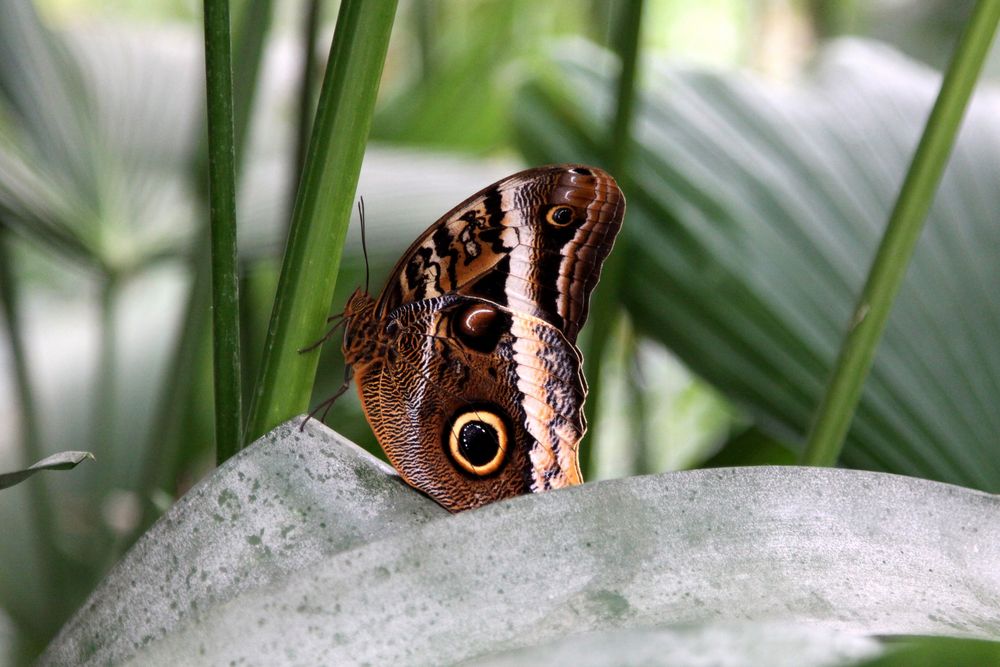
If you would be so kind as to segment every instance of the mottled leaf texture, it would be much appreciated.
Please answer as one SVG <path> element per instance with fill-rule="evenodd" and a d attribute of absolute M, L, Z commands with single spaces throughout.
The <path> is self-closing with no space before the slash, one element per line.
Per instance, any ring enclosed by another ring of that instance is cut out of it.
<path fill-rule="evenodd" d="M 867 471 L 765 466 L 670 473 L 601 482 L 519 497 L 452 515 L 408 487 L 385 465 L 312 420 L 301 430 L 291 421 L 242 452 L 192 489 L 141 539 L 65 627 L 42 658 L 42 665 L 241 665 L 616 664 L 835 665 L 878 654 L 883 636 L 926 634 L 1000 640 L 1000 497 L 935 482 Z"/>

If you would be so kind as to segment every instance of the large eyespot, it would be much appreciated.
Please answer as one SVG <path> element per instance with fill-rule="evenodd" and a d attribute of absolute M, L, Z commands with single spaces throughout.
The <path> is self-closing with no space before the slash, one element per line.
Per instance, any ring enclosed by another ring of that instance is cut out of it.
<path fill-rule="evenodd" d="M 557 227 L 564 227 L 570 224 L 574 221 L 575 217 L 573 209 L 567 206 L 556 206 L 549 209 L 546 213 L 546 221 L 550 224 Z"/>
<path fill-rule="evenodd" d="M 456 310 L 452 316 L 451 326 L 453 335 L 469 348 L 484 353 L 490 353 L 494 351 L 503 333 L 509 329 L 509 318 L 494 305 L 480 302 L 475 302 L 467 307 Z"/>
<path fill-rule="evenodd" d="M 480 408 L 467 410 L 454 417 L 446 435 L 448 452 L 455 463 L 466 472 L 479 477 L 487 476 L 497 471 L 505 459 L 509 441 L 507 425 L 496 412 Z"/>

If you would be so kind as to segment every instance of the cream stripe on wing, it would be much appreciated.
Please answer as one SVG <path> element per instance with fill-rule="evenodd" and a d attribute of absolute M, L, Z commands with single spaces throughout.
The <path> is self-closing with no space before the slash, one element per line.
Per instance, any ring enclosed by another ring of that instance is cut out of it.
<path fill-rule="evenodd" d="M 532 465 L 532 491 L 536 491 L 573 485 L 581 482 L 576 454 L 578 443 L 583 434 L 581 428 L 573 422 L 573 417 L 582 407 L 580 400 L 580 388 L 561 380 L 558 376 L 567 374 L 565 366 L 574 364 L 575 357 L 568 342 L 552 325 L 536 318 L 515 315 L 512 324 L 515 357 L 523 356 L 539 360 L 544 370 L 520 364 L 516 365 L 517 385 L 522 395 L 525 415 L 525 427 L 536 443 L 529 454 Z M 538 396 L 540 389 L 546 395 Z M 567 409 L 575 405 L 577 410 Z M 555 406 L 563 407 L 558 412 Z"/>

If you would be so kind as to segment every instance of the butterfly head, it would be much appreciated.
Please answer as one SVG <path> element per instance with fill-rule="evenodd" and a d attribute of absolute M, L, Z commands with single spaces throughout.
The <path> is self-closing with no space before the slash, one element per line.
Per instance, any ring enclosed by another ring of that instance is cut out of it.
<path fill-rule="evenodd" d="M 350 297 L 344 309 L 344 333 L 343 350 L 345 358 L 348 364 L 353 365 L 364 359 L 366 354 L 370 354 L 371 348 L 371 342 L 374 336 L 375 320 L 373 316 L 375 302 L 371 295 L 359 287 Z"/>

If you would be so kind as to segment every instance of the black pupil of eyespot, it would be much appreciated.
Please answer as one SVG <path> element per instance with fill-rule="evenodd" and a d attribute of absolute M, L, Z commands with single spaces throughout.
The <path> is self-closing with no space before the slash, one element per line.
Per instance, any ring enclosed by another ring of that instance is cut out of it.
<path fill-rule="evenodd" d="M 492 426 L 480 421 L 472 421 L 463 425 L 459 434 L 459 450 L 464 457 L 472 466 L 483 466 L 493 461 L 499 448 L 499 441 L 497 432 Z"/>
<path fill-rule="evenodd" d="M 572 219 L 572 213 L 570 209 L 566 207 L 561 207 L 554 210 L 553 217 L 554 221 L 559 224 L 568 224 Z"/>

